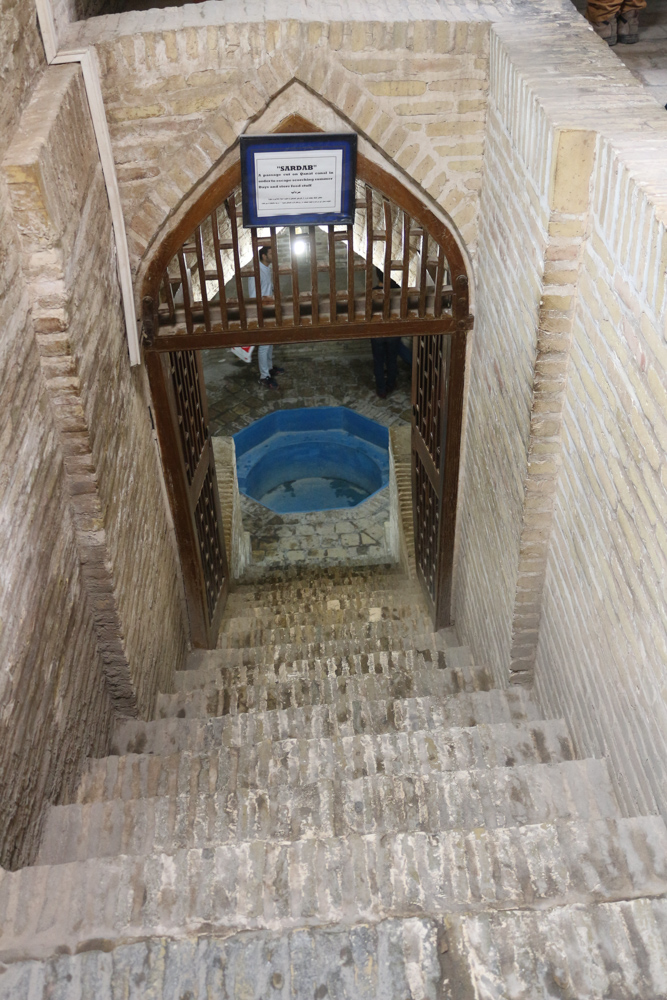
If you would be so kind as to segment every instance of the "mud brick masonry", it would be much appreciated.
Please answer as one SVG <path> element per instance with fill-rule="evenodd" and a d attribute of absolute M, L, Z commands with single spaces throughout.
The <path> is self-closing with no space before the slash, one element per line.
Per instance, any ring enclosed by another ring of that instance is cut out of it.
<path fill-rule="evenodd" d="M 667 117 L 568 2 L 444 2 L 221 2 L 97 16 L 100 8 L 59 1 L 54 7 L 60 49 L 92 47 L 98 62 L 139 306 L 142 279 L 163 237 L 237 156 L 239 134 L 268 132 L 294 112 L 326 130 L 355 130 L 362 154 L 391 173 L 451 225 L 468 257 L 473 285 L 452 610 L 458 639 L 510 700 L 530 697 L 546 718 L 565 718 L 577 758 L 604 758 L 623 816 L 667 817 L 667 237 Z M 189 637 L 178 558 L 143 368 L 129 365 L 109 206 L 80 68 L 46 65 L 32 1 L 0 0 L 0 860 L 10 870 L 36 861 L 48 805 L 72 801 L 86 758 L 106 755 L 119 719 L 131 728 L 154 718 L 159 698 L 170 696 L 188 655 Z"/>

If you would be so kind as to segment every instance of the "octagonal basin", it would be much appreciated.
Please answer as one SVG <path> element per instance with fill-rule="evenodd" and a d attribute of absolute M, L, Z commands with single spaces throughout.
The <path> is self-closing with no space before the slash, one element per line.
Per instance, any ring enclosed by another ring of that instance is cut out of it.
<path fill-rule="evenodd" d="M 308 408 L 278 410 L 258 420 L 234 436 L 239 489 L 242 493 L 278 513 L 319 511 L 354 507 L 387 486 L 389 469 L 387 428 L 344 407 L 314 407 Z"/>

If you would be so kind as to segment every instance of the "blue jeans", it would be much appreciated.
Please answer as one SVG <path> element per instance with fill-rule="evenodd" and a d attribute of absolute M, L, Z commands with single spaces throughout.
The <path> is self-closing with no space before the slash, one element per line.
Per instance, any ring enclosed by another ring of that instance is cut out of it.
<path fill-rule="evenodd" d="M 269 378 L 270 376 L 270 370 L 273 366 L 273 345 L 264 345 L 258 347 L 258 360 L 260 376 L 260 379 Z"/>

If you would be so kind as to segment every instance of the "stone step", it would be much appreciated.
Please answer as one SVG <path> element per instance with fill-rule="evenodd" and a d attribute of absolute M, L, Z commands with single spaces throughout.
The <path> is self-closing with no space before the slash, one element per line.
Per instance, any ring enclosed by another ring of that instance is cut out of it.
<path fill-rule="evenodd" d="M 230 596 L 237 602 L 253 603 L 257 605 L 281 603 L 291 605 L 304 601 L 319 601 L 332 597 L 356 595 L 363 595 L 374 591 L 399 592 L 405 587 L 411 588 L 423 600 L 419 585 L 407 578 L 401 571 L 385 572 L 374 572 L 370 567 L 358 566 L 358 573 L 354 575 L 354 567 L 350 567 L 350 573 L 330 577 L 312 576 L 300 579 L 282 574 L 277 578 L 261 581 L 246 580 L 239 582 Z"/>
<path fill-rule="evenodd" d="M 259 683 L 251 685 L 238 685 L 218 676 L 207 687 L 157 696 L 156 718 L 194 718 L 208 716 L 220 716 L 321 704 L 336 704 L 343 696 L 353 700 L 384 700 L 430 696 L 442 699 L 456 694 L 491 689 L 488 673 L 473 674 L 470 667 L 467 672 L 442 670 L 427 665 L 411 670 L 396 671 L 391 675 L 375 674 L 347 677 L 302 678 L 296 677 L 277 683 Z"/>
<path fill-rule="evenodd" d="M 299 584 L 295 587 L 288 582 L 284 587 L 277 583 L 267 587 L 257 587 L 250 584 L 239 584 L 229 595 L 228 602 L 230 606 L 261 606 L 272 607 L 276 606 L 276 595 L 287 594 L 298 603 L 311 600 L 318 602 L 332 598 L 339 598 L 341 602 L 366 600 L 373 595 L 386 595 L 391 598 L 397 595 L 408 595 L 420 599 L 425 592 L 417 581 L 412 581 L 401 573 L 394 573 L 389 576 L 385 575 L 379 580 L 359 581 L 344 583 L 328 581 L 321 587 L 316 579 L 309 584 Z"/>
<path fill-rule="evenodd" d="M 291 611 L 312 612 L 343 610 L 362 611 L 369 607 L 412 607 L 422 605 L 422 592 L 420 586 L 414 583 L 405 582 L 393 589 L 382 588 L 354 589 L 349 586 L 328 590 L 320 597 L 306 591 L 288 602 L 277 601 L 269 594 L 256 596 L 252 593 L 246 593 L 243 589 L 232 592 L 228 598 L 224 615 L 239 616 L 260 617 L 266 614 L 287 613 Z M 423 610 L 427 605 L 423 601 Z"/>
<path fill-rule="evenodd" d="M 332 641 L 349 640 L 372 644 L 384 638 L 402 638 L 418 636 L 428 632 L 431 623 L 422 616 L 415 615 L 398 619 L 384 619 L 380 617 L 373 621 L 342 621 L 334 623 L 295 625 L 291 627 L 250 628 L 233 632 L 223 632 L 218 636 L 217 649 L 244 649 L 265 646 L 274 647 L 286 644 L 326 643 Z"/>
<path fill-rule="evenodd" d="M 59 864 L 94 857 L 172 853 L 179 849 L 214 847 L 232 840 L 288 841 L 309 838 L 345 837 L 349 834 L 439 833 L 451 829 L 467 830 L 548 823 L 558 819 L 596 820 L 620 815 L 604 760 L 582 760 L 559 764 L 453 772 L 429 777 L 395 777 L 383 774 L 349 780 L 327 780 L 301 785 L 275 785 L 269 789 L 238 788 L 235 774 L 229 771 L 226 789 L 203 795 L 198 789 L 189 794 L 50 807 L 36 864 Z"/>
<path fill-rule="evenodd" d="M 660 816 L 593 821 L 565 821 L 504 829 L 384 835 L 350 835 L 344 838 L 308 839 L 291 842 L 253 841 L 139 857 L 135 856 L 31 867 L 0 874 L 0 961 L 48 955 L 67 948 L 74 951 L 103 939 L 108 949 L 112 942 L 155 935 L 194 936 L 200 931 L 285 928 L 379 919 L 396 916 L 443 915 L 451 913 L 547 907 L 665 895 L 667 891 L 667 831 Z"/>
<path fill-rule="evenodd" d="M 569 905 L 539 912 L 530 910 L 497 914 L 489 913 L 453 919 L 448 934 L 448 945 L 443 972 L 467 983 L 470 992 L 461 992 L 462 996 L 481 996 L 506 1000 L 552 1000 L 556 997 L 592 1000 L 663 1000 L 667 995 L 667 899 L 644 898 L 607 903 Z"/>
<path fill-rule="evenodd" d="M 121 1000 L 268 1000 L 310 1000 L 314 997 L 334 1000 L 406 1000 L 407 996 L 431 1000 L 438 996 L 441 976 L 438 942 L 441 931 L 437 920 L 411 917 L 349 927 L 303 927 L 284 932 L 262 931 L 221 936 L 200 933 L 196 939 L 156 937 L 118 945 L 110 950 L 102 943 L 77 955 L 59 954 L 47 962 L 24 961 L 8 965 L 0 977 L 0 1000 Z"/>
<path fill-rule="evenodd" d="M 452 771 L 483 768 L 512 767 L 536 763 L 557 763 L 574 759 L 574 753 L 565 724 L 561 719 L 530 723 L 482 724 L 472 728 L 453 728 L 443 732 L 408 732 L 369 736 L 274 741 L 268 740 L 239 747 L 214 747 L 208 753 L 130 754 L 89 760 L 77 792 L 77 801 L 83 803 L 115 798 L 126 799 L 186 794 L 212 794 L 226 790 L 233 776 L 235 787 L 268 788 L 278 785 L 296 786 L 336 778 L 350 780 L 370 775 L 433 776 Z"/>
<path fill-rule="evenodd" d="M 399 592 L 375 591 L 350 597 L 342 590 L 338 596 L 325 598 L 321 600 L 297 600 L 290 603 L 276 603 L 260 605 L 252 602 L 227 601 L 221 629 L 225 632 L 228 620 L 248 620 L 264 626 L 283 623 L 273 621 L 273 619 L 296 614 L 303 616 L 306 621 L 319 621 L 324 617 L 345 614 L 353 618 L 359 618 L 367 615 L 371 609 L 381 608 L 401 615 L 417 613 L 430 622 L 428 610 L 418 594 L 411 592 Z"/>
<path fill-rule="evenodd" d="M 189 657 L 188 668 L 199 669 L 210 664 L 218 665 L 222 662 L 229 667 L 241 665 L 274 665 L 318 658 L 339 657 L 369 654 L 373 652 L 398 652 L 415 649 L 421 651 L 428 650 L 433 654 L 448 649 L 446 638 L 440 633 L 425 633 L 419 634 L 387 635 L 371 640 L 363 637 L 307 642 L 289 642 L 267 645 L 199 651 Z"/>
<path fill-rule="evenodd" d="M 334 565 L 323 567 L 309 565 L 276 567 L 267 569 L 262 579 L 255 579 L 245 582 L 242 578 L 239 582 L 239 589 L 247 587 L 259 591 L 277 587 L 281 588 L 336 585 L 348 585 L 352 587 L 360 582 L 379 580 L 397 583 L 406 578 L 403 572 L 395 563 L 384 562 L 356 566 Z"/>
<path fill-rule="evenodd" d="M 422 632 L 432 629 L 430 618 L 426 612 L 421 613 L 412 605 L 398 605 L 390 607 L 379 605 L 360 608 L 323 608 L 310 612 L 297 608 L 277 614 L 269 611 L 259 615 L 224 614 L 219 637 L 231 638 L 237 635 L 255 634 L 259 630 L 263 631 L 278 629 L 290 630 L 300 628 L 323 629 L 327 630 L 332 627 L 345 625 L 352 626 L 375 624 L 382 622 L 400 622 L 412 624 Z"/>
<path fill-rule="evenodd" d="M 421 651 L 409 650 L 404 652 L 374 653 L 343 657 L 318 658 L 275 665 L 253 665 L 226 667 L 222 656 L 218 665 L 195 670 L 177 671 L 174 675 L 174 692 L 185 692 L 217 689 L 235 691 L 256 685 L 267 687 L 300 682 L 349 681 L 371 676 L 381 678 L 410 677 L 413 672 L 439 678 L 437 683 L 445 685 L 446 692 L 452 694 L 459 691 L 490 690 L 495 684 L 489 668 L 469 665 L 450 666 L 451 658 L 441 651 L 434 655 L 429 650 Z"/>
<path fill-rule="evenodd" d="M 332 703 L 285 709 L 252 712 L 209 718 L 172 718 L 150 721 L 126 720 L 117 727 L 112 746 L 113 754 L 138 753 L 171 753 L 177 750 L 206 751 L 216 746 L 240 746 L 266 739 L 280 740 L 294 738 L 340 737 L 362 734 L 424 730 L 436 731 L 441 728 L 474 726 L 478 724 L 538 720 L 541 712 L 524 689 L 515 688 L 507 691 L 494 690 L 483 692 L 463 693 L 444 700 L 430 697 L 389 700 L 359 701 L 343 696 Z"/>

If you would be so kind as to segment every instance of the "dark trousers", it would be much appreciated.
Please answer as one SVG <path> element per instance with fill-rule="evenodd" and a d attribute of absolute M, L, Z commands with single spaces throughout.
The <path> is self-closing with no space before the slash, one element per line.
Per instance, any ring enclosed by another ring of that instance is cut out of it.
<path fill-rule="evenodd" d="M 399 343 L 399 337 L 392 338 L 371 338 L 371 345 L 373 357 L 374 372 L 377 392 L 382 395 L 394 389 L 397 378 L 397 362 Z"/>

